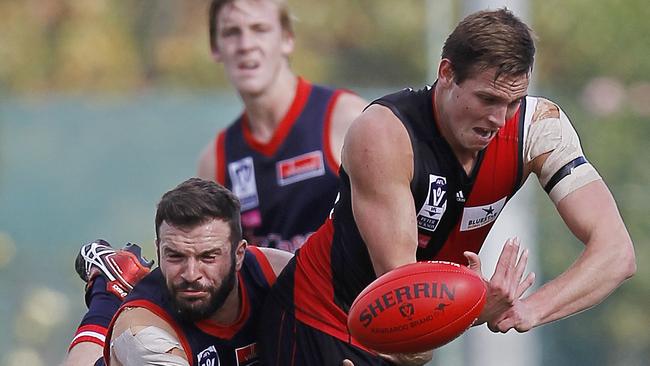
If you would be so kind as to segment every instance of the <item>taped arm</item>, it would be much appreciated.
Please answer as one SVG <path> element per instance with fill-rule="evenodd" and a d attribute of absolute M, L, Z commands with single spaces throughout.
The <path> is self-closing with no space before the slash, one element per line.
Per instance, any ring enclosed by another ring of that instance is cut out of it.
<path fill-rule="evenodd" d="M 585 244 L 585 249 L 573 264 L 557 277 L 544 285 L 524 301 L 532 314 L 523 330 L 569 316 L 598 304 L 636 271 L 635 256 L 632 242 L 611 193 L 603 181 L 590 164 L 582 163 L 583 171 L 579 173 L 578 168 L 566 168 L 567 164 L 571 165 L 582 153 L 576 134 L 565 115 L 558 110 L 561 114 L 559 121 L 563 124 L 561 140 L 574 143 L 561 143 L 552 150 L 541 155 L 531 162 L 531 170 L 537 174 L 542 184 L 547 186 L 555 180 L 555 186 L 550 188 L 550 196 L 567 226 L 577 238 Z M 565 176 L 556 178 L 559 174 Z"/>
<path fill-rule="evenodd" d="M 115 366 L 155 365 L 176 366 L 189 366 L 187 357 L 172 327 L 162 319 L 145 308 L 130 308 L 122 311 L 115 322 L 110 345 L 110 365 Z"/>
<path fill-rule="evenodd" d="M 131 329 L 127 329 L 114 339 L 111 345 L 111 353 L 115 355 L 115 359 L 122 365 L 127 366 L 147 365 L 166 366 L 189 366 L 188 361 L 184 358 L 169 352 L 175 348 L 180 348 L 180 345 L 175 338 L 160 328 L 149 326 L 142 329 L 134 333 Z"/>
<path fill-rule="evenodd" d="M 407 130 L 397 118 L 388 108 L 373 104 L 357 118 L 350 128 L 346 137 L 342 153 L 343 165 L 350 178 L 353 214 L 361 235 L 367 246 L 377 276 L 401 265 L 416 262 L 417 232 L 414 203 L 409 184 L 413 175 L 413 152 Z"/>
<path fill-rule="evenodd" d="M 531 169 L 538 177 L 540 183 L 555 205 L 570 193 L 591 182 L 602 178 L 585 157 L 581 147 L 579 138 L 568 117 L 557 105 L 543 98 L 539 98 L 532 119 L 525 143 L 525 163 L 530 173 Z"/>

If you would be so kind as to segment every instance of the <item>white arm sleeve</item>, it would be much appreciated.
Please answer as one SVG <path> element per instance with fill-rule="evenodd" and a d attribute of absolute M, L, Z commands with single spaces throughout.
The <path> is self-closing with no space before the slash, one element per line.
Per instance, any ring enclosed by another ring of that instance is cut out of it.
<path fill-rule="evenodd" d="M 157 366 L 189 366 L 188 361 L 180 356 L 174 355 L 168 352 L 174 348 L 183 349 L 176 339 L 160 328 L 149 326 L 139 331 L 134 335 L 129 328 L 111 342 L 111 354 L 124 366 L 140 366 L 144 365 Z"/>

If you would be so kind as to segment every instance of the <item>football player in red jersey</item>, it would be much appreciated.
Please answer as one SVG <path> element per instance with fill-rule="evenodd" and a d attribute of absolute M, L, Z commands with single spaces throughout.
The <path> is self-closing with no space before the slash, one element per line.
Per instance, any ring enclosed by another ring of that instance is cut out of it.
<path fill-rule="evenodd" d="M 611 194 L 601 177 L 585 158 L 576 133 L 564 111 L 550 99 L 527 96 L 535 49 L 530 29 L 507 9 L 473 13 L 460 22 L 445 42 L 435 85 L 418 90 L 407 89 L 375 100 L 351 125 L 345 139 L 340 172 L 342 188 L 332 215 L 318 231 L 312 235 L 287 266 L 268 296 L 263 329 L 283 329 L 280 333 L 260 337 L 265 365 L 336 365 L 344 356 L 358 365 L 386 363 L 352 337 L 346 327 L 347 311 L 357 295 L 376 277 L 399 266 L 419 260 L 436 259 L 463 263 L 480 272 L 478 251 L 502 208 L 532 172 L 536 176 L 570 230 L 586 245 L 583 252 L 567 270 L 526 297 L 523 292 L 532 284 L 533 275 L 523 275 L 527 252 L 520 254 L 519 240 L 509 240 L 504 247 L 493 277 L 485 280 L 488 288 L 487 302 L 476 324 L 486 323 L 493 332 L 525 331 L 595 306 L 637 271 L 633 244 Z M 427 355 L 395 356 L 402 362 L 423 363 Z"/>

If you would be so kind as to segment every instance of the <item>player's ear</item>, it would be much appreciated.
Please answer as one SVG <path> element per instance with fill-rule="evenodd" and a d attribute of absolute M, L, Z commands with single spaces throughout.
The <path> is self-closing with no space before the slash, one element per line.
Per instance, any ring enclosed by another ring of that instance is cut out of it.
<path fill-rule="evenodd" d="M 439 83 L 443 84 L 445 87 L 451 85 L 454 81 L 454 72 L 452 62 L 448 59 L 444 58 L 439 62 L 438 73 L 437 78 Z"/>
<path fill-rule="evenodd" d="M 295 43 L 294 38 L 294 36 L 292 32 L 283 29 L 282 36 L 281 49 L 282 53 L 284 56 L 288 56 L 293 52 Z"/>
<path fill-rule="evenodd" d="M 155 240 L 156 253 L 159 266 L 161 262 L 160 259 L 160 240 L 161 239 L 157 238 Z"/>
<path fill-rule="evenodd" d="M 213 45 L 211 49 L 211 53 L 213 60 L 220 63 L 221 62 L 222 62 L 221 54 L 218 49 L 216 45 Z"/>
<path fill-rule="evenodd" d="M 243 264 L 246 248 L 248 244 L 246 240 L 242 239 L 243 240 L 239 241 L 235 249 L 236 267 L 237 270 L 240 270 Z"/>

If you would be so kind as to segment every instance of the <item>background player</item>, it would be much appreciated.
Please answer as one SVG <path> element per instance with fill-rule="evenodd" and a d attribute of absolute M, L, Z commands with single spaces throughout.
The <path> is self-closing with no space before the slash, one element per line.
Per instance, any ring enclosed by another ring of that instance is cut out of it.
<path fill-rule="evenodd" d="M 245 237 L 255 245 L 275 247 L 293 252 L 303 243 L 307 236 L 318 228 L 331 209 L 338 190 L 338 171 L 341 147 L 346 130 L 367 104 L 363 99 L 349 92 L 331 89 L 313 84 L 295 75 L 291 69 L 288 58 L 295 45 L 290 13 L 284 0 L 213 0 L 209 9 L 211 47 L 215 59 L 223 64 L 225 72 L 244 104 L 244 112 L 202 151 L 199 164 L 199 176 L 206 179 L 214 179 L 233 191 L 239 198 L 242 205 L 242 223 Z"/>
<path fill-rule="evenodd" d="M 567 117 L 556 104 L 546 99 L 526 96 L 536 50 L 529 28 L 506 9 L 474 13 L 461 21 L 445 42 L 435 85 L 416 91 L 409 89 L 376 100 L 353 124 L 346 135 L 341 172 L 342 189 L 332 217 L 308 240 L 277 281 L 268 297 L 264 329 L 285 329 L 281 335 L 260 336 L 265 364 L 328 365 L 346 355 L 357 364 L 383 363 L 351 337 L 346 328 L 346 311 L 360 291 L 376 277 L 401 265 L 425 259 L 440 259 L 467 263 L 480 272 L 480 260 L 476 254 L 500 211 L 531 172 L 536 175 L 570 230 L 585 244 L 585 250 L 565 272 L 525 298 L 522 293 L 532 284 L 533 275 L 523 276 L 527 253 L 520 254 L 518 239 L 507 241 L 493 276 L 488 282 L 487 302 L 477 324 L 486 323 L 494 332 L 524 331 L 573 314 L 599 303 L 636 270 L 633 245 L 610 192 L 591 164 L 585 159 L 576 134 Z"/>

